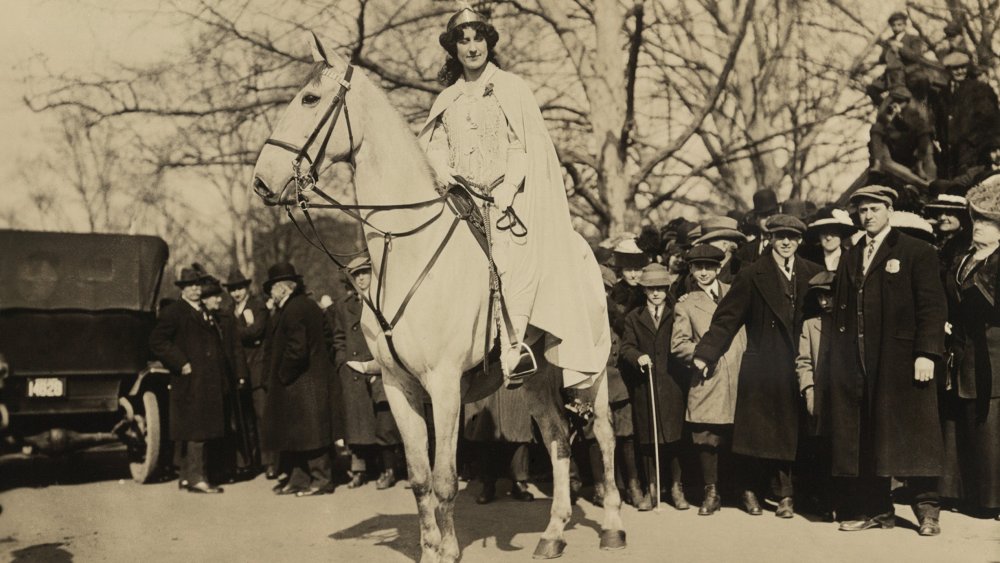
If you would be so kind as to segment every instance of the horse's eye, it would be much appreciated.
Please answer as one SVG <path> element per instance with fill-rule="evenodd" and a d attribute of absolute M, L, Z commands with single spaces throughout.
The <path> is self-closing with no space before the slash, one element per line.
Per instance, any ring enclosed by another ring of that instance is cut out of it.
<path fill-rule="evenodd" d="M 314 106 L 320 101 L 321 97 L 314 94 L 304 94 L 302 98 L 302 104 L 308 106 Z"/>

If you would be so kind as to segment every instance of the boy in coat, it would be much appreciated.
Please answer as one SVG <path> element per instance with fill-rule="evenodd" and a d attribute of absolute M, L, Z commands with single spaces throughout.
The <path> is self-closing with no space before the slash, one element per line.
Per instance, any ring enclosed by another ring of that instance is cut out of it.
<path fill-rule="evenodd" d="M 651 510 L 650 495 L 658 504 L 659 492 L 656 488 L 654 440 L 660 444 L 660 454 L 670 468 L 672 501 L 678 510 L 690 508 L 683 494 L 680 452 L 687 388 L 685 378 L 668 369 L 672 325 L 673 321 L 672 304 L 668 299 L 670 276 L 667 268 L 654 262 L 644 268 L 639 282 L 644 289 L 647 301 L 645 306 L 634 310 L 626 316 L 621 348 L 623 367 L 622 373 L 628 387 L 633 409 L 634 429 L 641 461 L 640 469 L 644 470 L 645 486 L 640 489 L 637 483 L 629 483 L 629 495 L 640 510 Z M 655 412 L 653 407 L 651 395 L 655 397 Z"/>
<path fill-rule="evenodd" d="M 796 256 L 806 225 L 796 217 L 780 214 L 770 218 L 765 226 L 770 242 L 770 251 L 750 266 L 741 270 L 728 294 L 721 300 L 710 327 L 695 349 L 693 364 L 705 377 L 711 377 L 712 367 L 721 359 L 742 327 L 746 329 L 747 349 L 741 362 L 733 432 L 732 451 L 741 456 L 737 474 L 743 482 L 741 500 L 744 509 L 751 515 L 762 514 L 757 494 L 767 480 L 771 481 L 773 494 L 780 500 L 775 515 L 782 518 L 793 518 L 794 510 L 791 471 L 798 444 L 800 398 L 795 373 L 795 361 L 802 318 L 802 303 L 808 288 L 808 279 L 820 271 L 820 267 Z"/>
<path fill-rule="evenodd" d="M 333 329 L 333 346 L 336 353 L 335 364 L 343 390 L 343 408 L 345 423 L 345 440 L 352 453 L 350 489 L 363 485 L 370 465 L 380 467 L 376 488 L 382 491 L 395 485 L 398 453 L 401 438 L 386 397 L 381 376 L 381 369 L 369 350 L 361 329 L 360 321 L 364 305 L 357 291 L 367 292 L 371 279 L 371 264 L 368 256 L 359 256 L 348 264 L 348 273 L 353 279 L 352 289 L 345 298 L 337 303 Z"/>
<path fill-rule="evenodd" d="M 690 383 L 687 403 L 686 420 L 690 426 L 692 441 L 698 453 L 705 489 L 704 499 L 698 515 L 711 515 L 721 508 L 721 499 L 717 491 L 720 448 L 727 444 L 731 435 L 735 410 L 740 363 L 746 347 L 746 332 L 741 328 L 728 350 L 718 362 L 709 378 L 703 378 L 699 372 L 689 369 Z M 690 275 L 695 284 L 679 301 L 675 307 L 671 352 L 684 365 L 691 366 L 697 344 L 710 325 L 719 300 L 729 292 L 730 286 L 718 280 L 721 263 L 725 256 L 723 250 L 708 244 L 697 244 L 687 253 L 686 260 L 690 267 Z"/>

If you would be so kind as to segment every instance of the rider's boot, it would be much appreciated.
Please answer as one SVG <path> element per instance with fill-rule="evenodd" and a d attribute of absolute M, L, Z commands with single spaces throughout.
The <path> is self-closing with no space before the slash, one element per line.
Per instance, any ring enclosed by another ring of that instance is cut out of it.
<path fill-rule="evenodd" d="M 501 366 L 504 377 L 504 386 L 509 389 L 515 389 L 523 385 L 525 379 L 537 371 L 537 364 L 533 353 L 530 348 L 523 340 L 527 329 L 528 317 L 523 315 L 511 316 L 513 333 L 506 340 L 501 337 L 501 342 L 504 347 L 501 357 Z"/>

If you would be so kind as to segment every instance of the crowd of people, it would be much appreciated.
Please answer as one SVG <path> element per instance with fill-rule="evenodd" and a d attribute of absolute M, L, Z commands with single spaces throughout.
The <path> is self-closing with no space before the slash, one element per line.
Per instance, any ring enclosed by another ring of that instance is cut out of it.
<path fill-rule="evenodd" d="M 889 17 L 890 35 L 880 41 L 882 51 L 879 62 L 884 64 L 885 72 L 867 87 L 867 92 L 877 110 L 875 122 L 870 129 L 870 168 L 857 185 L 876 182 L 897 189 L 917 189 L 930 194 L 964 192 L 1000 164 L 1000 106 L 995 91 L 980 77 L 984 70 L 974 59 L 972 51 L 966 46 L 961 25 L 955 21 L 944 28 L 944 38 L 932 50 L 924 39 L 909 29 L 907 15 L 899 11 Z"/>
<path fill-rule="evenodd" d="M 623 452 L 637 452 L 638 465 L 623 459 L 627 497 L 642 511 L 659 499 L 650 444 L 657 442 L 672 505 L 687 509 L 685 482 L 702 484 L 700 515 L 711 515 L 721 507 L 720 467 L 729 472 L 725 490 L 734 493 L 734 502 L 752 516 L 762 514 L 762 497 L 776 501 L 775 516 L 791 519 L 799 502 L 807 511 L 839 520 L 843 531 L 894 526 L 892 496 L 912 502 L 921 535 L 937 535 L 941 502 L 978 516 L 995 518 L 1000 512 L 1000 398 L 996 327 L 1000 318 L 1000 175 L 987 178 L 962 196 L 942 194 L 922 207 L 922 214 L 895 208 L 901 195 L 889 186 L 869 185 L 853 192 L 848 208 L 826 207 L 812 211 L 794 199 L 780 204 L 773 190 L 759 190 L 748 218 L 709 216 L 696 223 L 676 219 L 659 230 L 647 226 L 640 235 L 621 238 L 610 252 L 606 271 L 611 325 L 622 341 L 616 368 L 626 393 L 616 407 L 630 411 L 633 434 Z M 692 477 L 684 470 L 695 464 L 701 472 Z"/>
<path fill-rule="evenodd" d="M 839 521 L 844 532 L 895 526 L 894 501 L 912 503 L 920 535 L 938 535 L 941 504 L 991 519 L 1000 513 L 1000 367 L 1000 256 L 999 108 L 991 87 L 976 78 L 975 66 L 953 31 L 936 55 L 951 75 L 934 81 L 922 41 L 908 34 L 905 14 L 892 15 L 892 37 L 883 42 L 886 74 L 868 90 L 879 111 L 872 133 L 872 167 L 840 207 L 778 197 L 768 188 L 754 194 L 752 211 L 646 227 L 637 235 L 620 236 L 595 248 L 604 284 L 612 344 L 606 367 L 621 486 L 629 503 L 646 512 L 665 499 L 679 511 L 698 501 L 698 515 L 713 515 L 727 502 L 756 517 L 774 500 L 774 515 L 787 520 L 801 510 Z M 330 494 L 339 480 L 330 454 L 343 445 L 352 455 L 346 486 L 358 487 L 374 477 L 377 489 L 392 487 L 404 472 L 400 438 L 359 322 L 372 266 L 362 257 L 346 267 L 347 296 L 335 303 L 327 295 L 315 302 L 291 263 L 271 266 L 260 298 L 237 270 L 223 283 L 194 264 L 177 278 L 182 298 L 163 308 L 151 341 L 153 353 L 172 372 L 170 424 L 182 490 L 219 494 L 221 480 L 262 471 L 275 480 L 274 493 L 299 497 Z M 489 191 L 504 228 L 490 222 L 491 244 L 513 317 L 507 344 L 517 344 L 542 310 L 560 321 L 551 325 L 567 354 L 561 355 L 566 389 L 591 385 L 605 346 L 583 307 L 554 309 L 570 295 L 587 295 L 583 265 L 567 261 L 574 245 L 554 149 L 530 93 L 519 79 L 495 66 L 496 31 L 483 15 L 466 9 L 453 16 L 440 42 L 450 56 L 441 75 L 448 84 L 421 137 L 441 186 L 461 184 Z M 463 475 L 481 480 L 477 503 L 493 502 L 501 473 L 509 471 L 511 499 L 531 501 L 532 444 L 538 436 L 519 386 L 512 386 L 465 407 L 459 452 Z M 568 392 L 566 414 L 575 428 L 574 494 L 589 476 L 595 482 L 590 502 L 603 503 L 603 465 L 593 436 L 591 410 Z M 508 369 L 521 360 L 514 346 L 500 354 Z"/>

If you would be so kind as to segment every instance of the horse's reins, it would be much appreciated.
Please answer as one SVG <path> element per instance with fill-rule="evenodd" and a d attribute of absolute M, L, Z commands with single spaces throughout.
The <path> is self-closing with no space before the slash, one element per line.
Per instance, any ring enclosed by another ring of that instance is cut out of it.
<path fill-rule="evenodd" d="M 309 244 L 325 253 L 340 269 L 364 303 L 371 309 L 384 335 L 393 360 L 410 375 L 416 377 L 400 358 L 392 340 L 393 330 L 401 318 L 406 307 L 440 256 L 461 221 L 465 218 L 454 208 L 455 217 L 443 239 L 402 301 L 391 321 L 387 319 L 382 309 L 384 302 L 382 294 L 392 239 L 413 235 L 423 230 L 441 217 L 447 205 L 447 194 L 428 200 L 406 204 L 376 205 L 343 204 L 318 187 L 319 168 L 324 160 L 329 142 L 342 112 L 347 127 L 350 149 L 349 156 L 351 165 L 355 166 L 355 147 L 353 131 L 346 100 L 354 70 L 353 65 L 348 65 L 343 77 L 338 79 L 340 87 L 314 129 L 302 146 L 269 137 L 263 145 L 272 145 L 295 154 L 292 180 L 282 188 L 282 194 L 276 194 L 264 185 L 255 183 L 254 190 L 268 205 L 283 205 L 292 223 Z M 309 212 L 310 207 L 339 210 L 381 235 L 384 243 L 378 278 L 376 298 L 372 300 L 367 292 L 361 291 L 347 267 L 337 257 L 348 258 L 364 254 L 364 249 L 349 253 L 334 253 L 327 248 Z M 384 231 L 375 226 L 358 211 L 366 210 L 372 212 L 423 208 L 442 203 L 439 210 L 428 220 L 409 230 L 399 233 Z M 509 208 L 508 223 L 496 227 L 501 230 L 510 230 L 516 236 L 526 236 L 524 225 L 513 211 Z M 292 205 L 300 208 L 316 240 L 306 234 L 292 213 Z M 310 157 L 309 150 L 329 122 L 329 126 L 314 158 Z M 482 194 L 465 186 L 468 193 L 490 203 L 495 200 L 484 189 Z M 306 197 L 306 192 L 313 192 L 328 203 L 310 203 Z M 292 181 L 295 185 L 295 199 L 281 199 Z M 301 168 L 304 159 L 309 165 L 308 174 L 303 174 Z M 495 266 L 490 255 L 491 270 L 495 271 Z"/>

